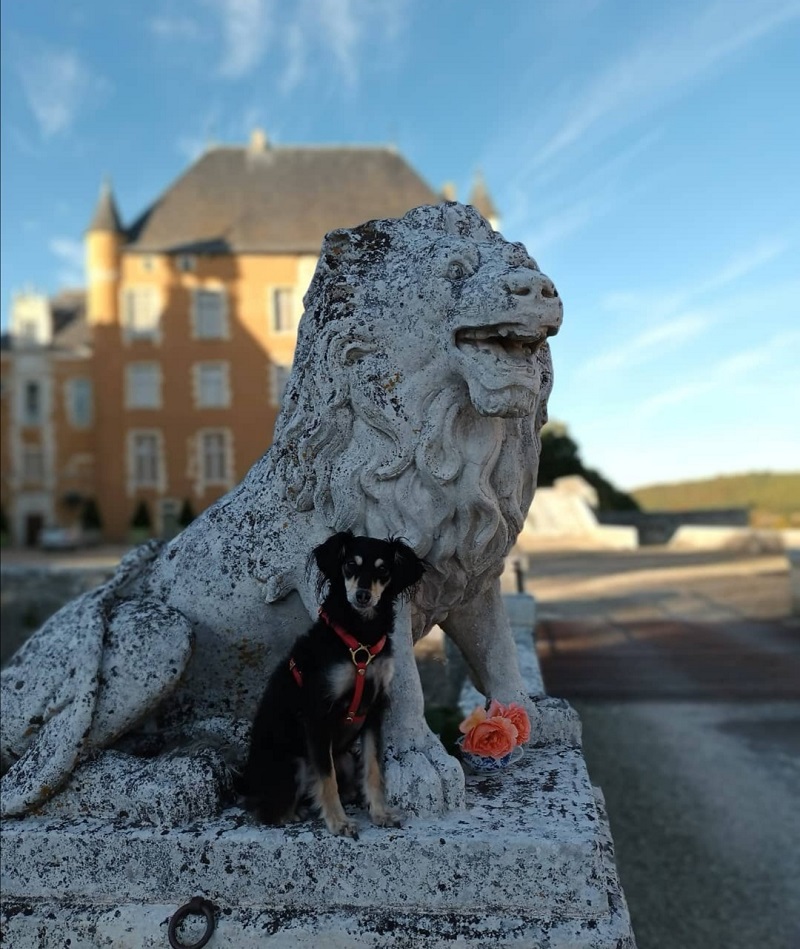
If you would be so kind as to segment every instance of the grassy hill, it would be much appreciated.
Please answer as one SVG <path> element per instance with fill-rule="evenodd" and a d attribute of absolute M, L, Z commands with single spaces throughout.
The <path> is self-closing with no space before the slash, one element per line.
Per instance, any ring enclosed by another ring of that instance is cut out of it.
<path fill-rule="evenodd" d="M 747 507 L 751 509 L 751 523 L 756 526 L 800 526 L 800 473 L 779 473 L 758 472 L 707 479 L 642 487 L 631 492 L 644 511 L 665 510 L 684 510 L 708 508 Z"/>

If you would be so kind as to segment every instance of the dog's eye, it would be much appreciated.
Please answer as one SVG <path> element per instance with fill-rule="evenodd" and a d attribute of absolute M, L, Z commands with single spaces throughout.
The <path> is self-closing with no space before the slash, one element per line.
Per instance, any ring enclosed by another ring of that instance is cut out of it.
<path fill-rule="evenodd" d="M 390 575 L 390 571 L 388 567 L 384 566 L 376 567 L 376 574 L 379 579 L 383 580 L 387 579 Z"/>
<path fill-rule="evenodd" d="M 350 575 L 354 574 L 357 569 L 357 563 L 353 560 L 349 560 L 344 563 L 343 568 L 345 572 Z"/>

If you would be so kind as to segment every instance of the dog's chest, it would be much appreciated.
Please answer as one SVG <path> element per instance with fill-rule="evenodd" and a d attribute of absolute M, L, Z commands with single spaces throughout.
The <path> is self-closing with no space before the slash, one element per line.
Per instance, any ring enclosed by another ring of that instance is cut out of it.
<path fill-rule="evenodd" d="M 333 701 L 338 701 L 352 695 L 356 687 L 357 669 L 352 660 L 346 659 L 333 665 L 328 674 L 329 697 Z M 393 675 L 394 665 L 392 657 L 379 657 L 374 659 L 366 669 L 364 691 L 366 701 L 370 701 L 387 689 Z"/>

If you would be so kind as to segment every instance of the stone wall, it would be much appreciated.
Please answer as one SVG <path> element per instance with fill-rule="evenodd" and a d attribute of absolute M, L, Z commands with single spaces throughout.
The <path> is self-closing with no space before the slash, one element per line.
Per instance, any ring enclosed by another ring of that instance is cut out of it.
<path fill-rule="evenodd" d="M 698 526 L 748 527 L 749 511 L 745 508 L 731 508 L 683 511 L 597 511 L 596 515 L 599 522 L 605 525 L 636 527 L 640 546 L 668 543 L 680 527 L 685 525 Z"/>
<path fill-rule="evenodd" d="M 0 664 L 4 664 L 26 639 L 63 605 L 80 594 L 98 585 L 110 576 L 113 570 L 91 569 L 50 569 L 46 567 L 4 566 L 0 571 L 0 620 L 2 624 L 0 635 Z"/>

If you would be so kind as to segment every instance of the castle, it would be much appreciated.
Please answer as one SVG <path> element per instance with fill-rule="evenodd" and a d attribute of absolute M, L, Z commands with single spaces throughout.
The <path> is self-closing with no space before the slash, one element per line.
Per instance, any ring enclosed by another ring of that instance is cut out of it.
<path fill-rule="evenodd" d="M 258 130 L 246 146 L 209 148 L 130 225 L 124 227 L 109 183 L 104 184 L 86 235 L 86 288 L 51 298 L 27 291 L 16 296 L 0 356 L 2 387 L 0 406 L 3 530 L 13 544 L 35 545 L 43 527 L 86 528 L 110 542 L 129 542 L 135 524 L 139 533 L 167 537 L 236 484 L 268 446 L 293 356 L 303 295 L 313 273 L 324 233 L 375 218 L 400 216 L 414 206 L 443 200 L 391 147 L 275 146 Z M 497 213 L 479 176 L 468 200 L 496 225 Z"/>

